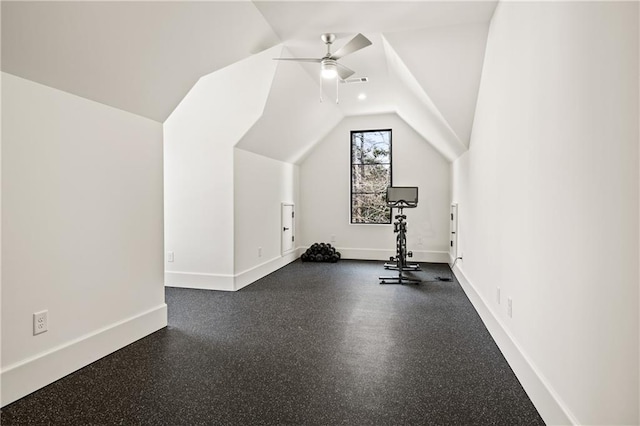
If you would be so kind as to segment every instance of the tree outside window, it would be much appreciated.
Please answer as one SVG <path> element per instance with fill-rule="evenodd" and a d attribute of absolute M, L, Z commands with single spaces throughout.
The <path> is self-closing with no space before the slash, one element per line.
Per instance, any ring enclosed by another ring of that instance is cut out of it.
<path fill-rule="evenodd" d="M 366 224 L 391 224 L 391 211 L 386 205 L 386 188 L 392 186 L 391 153 L 392 132 L 390 128 L 383 130 L 351 131 L 351 223 Z"/>

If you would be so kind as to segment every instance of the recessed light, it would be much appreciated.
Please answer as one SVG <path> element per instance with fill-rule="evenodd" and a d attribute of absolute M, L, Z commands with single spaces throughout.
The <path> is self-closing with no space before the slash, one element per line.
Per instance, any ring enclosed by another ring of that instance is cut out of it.
<path fill-rule="evenodd" d="M 360 93 L 358 96 L 358 99 L 361 100 L 365 100 L 367 97 L 368 96 L 364 93 Z"/>

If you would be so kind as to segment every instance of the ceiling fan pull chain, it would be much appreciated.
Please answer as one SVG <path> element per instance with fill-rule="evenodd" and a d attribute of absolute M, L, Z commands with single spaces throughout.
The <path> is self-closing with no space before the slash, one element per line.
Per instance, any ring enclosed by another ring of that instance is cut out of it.
<path fill-rule="evenodd" d="M 336 104 L 339 104 L 339 78 L 337 75 L 335 79 L 336 85 Z"/>
<path fill-rule="evenodd" d="M 320 86 L 319 84 L 320 90 L 320 101 L 322 104 L 323 100 L 323 96 L 322 92 L 323 86 L 323 79 L 321 75 L 320 76 Z"/>

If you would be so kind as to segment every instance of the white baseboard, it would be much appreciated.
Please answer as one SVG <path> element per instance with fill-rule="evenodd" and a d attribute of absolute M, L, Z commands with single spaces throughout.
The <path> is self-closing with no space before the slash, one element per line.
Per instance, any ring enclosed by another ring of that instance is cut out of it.
<path fill-rule="evenodd" d="M 135 316 L 116 323 L 30 358 L 8 366 L 0 372 L 1 392 L 0 406 L 4 406 L 25 396 L 101 358 L 126 346 L 166 326 L 167 322 L 167 305 L 164 303 L 154 308 Z"/>
<path fill-rule="evenodd" d="M 575 417 L 539 371 L 520 347 L 482 297 L 475 289 L 457 264 L 453 269 L 455 275 L 464 291 L 480 316 L 483 322 L 503 354 L 531 400 L 547 425 L 576 425 L 581 424 Z"/>
<path fill-rule="evenodd" d="M 336 247 L 336 250 L 340 252 L 343 259 L 372 260 L 387 261 L 396 254 L 395 250 L 381 249 L 344 248 L 340 248 Z M 439 251 L 413 250 L 412 249 L 413 257 L 408 259 L 411 262 L 447 263 L 449 259 L 449 252 Z"/>
<path fill-rule="evenodd" d="M 234 275 L 216 274 L 212 274 L 185 272 L 171 272 L 165 271 L 165 286 L 170 287 L 188 288 L 212 290 L 234 291 Z"/>
<path fill-rule="evenodd" d="M 286 254 L 275 258 L 274 258 L 254 267 L 241 272 L 235 275 L 234 280 L 234 289 L 238 290 L 248 285 L 273 272 L 294 261 L 298 258 L 298 248 Z"/>
<path fill-rule="evenodd" d="M 233 275 L 195 273 L 185 272 L 165 272 L 165 286 L 169 287 L 190 288 L 211 290 L 232 291 L 236 291 L 246 286 L 294 261 L 299 257 L 300 249 L 297 248 L 284 255 L 276 257 L 253 267 Z"/>
<path fill-rule="evenodd" d="M 165 286 L 170 287 L 228 291 L 236 291 L 252 283 L 297 259 L 308 247 L 299 247 L 284 255 L 276 257 L 256 266 L 233 275 L 165 271 Z M 335 248 L 340 252 L 343 259 L 374 260 L 385 261 L 396 254 L 393 250 L 378 249 Z M 418 262 L 446 263 L 449 259 L 449 252 L 431 251 L 418 251 L 414 250 L 411 262 Z"/>

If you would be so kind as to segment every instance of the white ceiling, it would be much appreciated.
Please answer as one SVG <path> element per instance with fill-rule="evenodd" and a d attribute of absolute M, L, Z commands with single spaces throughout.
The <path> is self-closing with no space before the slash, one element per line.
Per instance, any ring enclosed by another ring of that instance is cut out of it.
<path fill-rule="evenodd" d="M 163 122 L 200 77 L 280 43 L 268 24 L 251 2 L 96 2 L 70 1 L 18 2 L 2 1 L 2 70 L 9 73 L 162 122 Z"/>
<path fill-rule="evenodd" d="M 315 80 L 302 70 L 298 63 L 290 63 L 278 62 L 277 67 L 263 113 L 261 117 L 235 146 L 239 148 L 279 160 L 292 163 L 301 158 L 304 153 L 323 138 L 326 134 L 330 130 L 342 120 L 343 116 L 338 107 L 331 102 L 319 102 L 319 91 Z"/>
<path fill-rule="evenodd" d="M 493 1 L 371 1 L 265 1 L 259 0 L 253 2 L 285 44 L 294 43 L 298 40 L 318 40 L 321 33 L 330 32 L 346 37 L 355 33 L 386 33 L 400 31 L 407 31 L 432 27 L 488 22 L 491 18 L 497 2 Z"/>
<path fill-rule="evenodd" d="M 479 85 L 488 30 L 488 23 L 474 23 L 469 24 L 429 28 L 420 30 L 393 33 L 385 35 L 387 40 L 433 102 L 461 141 L 468 147 Z"/>
<path fill-rule="evenodd" d="M 392 111 L 400 113 L 398 104 L 411 105 L 410 120 L 425 139 L 430 140 L 428 122 L 420 132 L 421 121 L 437 120 L 436 127 L 449 133 L 450 143 L 468 146 L 480 77 L 489 22 L 498 2 L 494 0 L 465 2 L 445 1 L 318 1 L 100 2 L 2 1 L 2 70 L 9 73 L 162 122 L 166 119 L 199 78 L 280 43 L 285 47 L 282 56 L 322 57 L 326 49 L 319 36 L 327 31 L 337 34 L 334 52 L 360 31 L 374 44 L 345 57 L 340 62 L 356 71 L 355 76 L 368 76 L 371 82 L 363 84 L 339 84 L 339 108 L 341 116 L 369 114 Z M 291 128 L 291 135 L 308 135 L 308 130 L 294 128 L 314 121 L 303 111 L 319 111 L 322 106 L 303 108 L 304 103 L 300 96 L 315 93 L 313 103 L 319 102 L 318 65 L 281 62 L 265 110 L 265 117 L 274 122 L 259 124 L 264 129 Z M 276 158 L 296 157 L 301 148 L 292 140 L 288 151 L 270 155 Z M 324 104 L 335 101 L 335 85 L 325 85 Z M 396 90 L 401 82 L 396 75 L 412 81 L 411 90 Z M 258 147 L 253 135 L 241 144 Z M 331 127 L 335 119 L 315 121 Z M 327 133 L 330 128 L 313 130 L 314 135 Z M 356 99 L 361 92 L 367 95 L 366 101 Z M 399 96 L 416 98 L 398 100 Z M 296 84 L 305 84 L 297 91 Z"/>
<path fill-rule="evenodd" d="M 363 33 L 374 44 L 339 60 L 357 73 L 353 76 L 369 77 L 369 84 L 340 85 L 340 107 L 346 115 L 371 114 L 396 110 L 388 69 L 388 64 L 381 37 L 385 37 L 421 83 L 429 83 L 446 110 L 444 114 L 461 139 L 468 140 L 474 111 L 488 26 L 497 2 L 488 1 L 455 2 L 449 1 L 297 1 L 255 1 L 256 6 L 294 57 L 322 57 L 325 53 L 325 46 L 319 36 L 327 31 L 338 36 L 331 49 L 336 51 L 358 33 Z M 314 78 L 318 79 L 318 64 L 303 64 L 304 69 Z M 335 99 L 335 86 L 325 87 L 326 99 Z M 362 92 L 367 95 L 366 102 L 357 98 Z"/>

